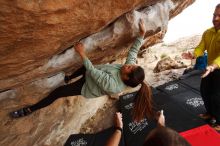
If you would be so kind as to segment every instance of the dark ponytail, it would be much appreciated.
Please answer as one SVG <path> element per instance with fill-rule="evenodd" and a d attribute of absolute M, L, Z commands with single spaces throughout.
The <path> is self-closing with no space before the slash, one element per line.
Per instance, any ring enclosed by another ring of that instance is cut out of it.
<path fill-rule="evenodd" d="M 135 99 L 134 106 L 132 113 L 133 120 L 138 122 L 145 118 L 146 116 L 149 119 L 153 119 L 155 114 L 154 109 L 153 111 L 152 98 L 152 94 L 150 86 L 148 85 L 144 82 L 141 83 L 141 88 L 139 90 Z"/>
<path fill-rule="evenodd" d="M 152 102 L 152 94 L 150 86 L 145 83 L 144 81 L 145 75 L 144 70 L 142 67 L 138 66 L 134 71 L 129 74 L 128 75 L 129 79 L 127 80 L 122 81 L 127 85 L 131 87 L 135 87 L 141 84 L 141 88 L 139 90 L 135 99 L 134 107 L 132 113 L 133 120 L 138 121 L 139 121 L 146 117 L 151 119 L 152 118 L 154 117 L 154 114 Z"/>

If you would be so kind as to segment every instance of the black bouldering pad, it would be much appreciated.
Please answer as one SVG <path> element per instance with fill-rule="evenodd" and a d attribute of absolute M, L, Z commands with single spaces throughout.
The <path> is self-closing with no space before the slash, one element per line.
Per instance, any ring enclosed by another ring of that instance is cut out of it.
<path fill-rule="evenodd" d="M 135 122 L 132 120 L 131 111 L 132 113 L 134 99 L 136 95 L 136 92 L 132 93 L 131 93 L 121 96 L 120 98 L 120 102 L 121 110 L 123 117 L 123 128 L 125 143 L 126 146 L 139 146 L 143 145 L 146 135 L 154 128 L 156 127 L 156 122 L 151 120 L 149 120 L 146 118 L 145 118 L 139 122 Z"/>
<path fill-rule="evenodd" d="M 182 105 L 181 107 L 181 103 L 179 103 L 170 99 L 171 98 L 166 95 L 165 97 L 163 93 L 160 95 L 161 93 L 154 95 L 155 99 L 157 99 L 156 101 L 157 107 L 159 110 L 163 110 L 164 112 L 166 122 L 166 126 L 167 126 L 179 132 L 185 131 L 191 129 L 205 124 L 205 122 L 193 113 L 185 108 L 184 109 Z M 158 102 L 159 100 L 161 104 L 157 104 Z M 161 103 L 160 99 L 163 98 L 162 100 L 163 100 Z M 166 98 L 169 100 L 165 100 Z"/>
<path fill-rule="evenodd" d="M 181 80 L 177 80 L 170 82 L 167 83 L 156 88 L 168 96 L 166 99 L 170 100 L 177 103 L 178 104 L 188 111 L 197 115 L 206 112 L 204 105 L 204 103 L 197 88 L 198 85 L 196 84 L 200 84 L 199 79 L 200 78 L 197 74 L 197 76 L 191 76 L 188 78 Z M 163 98 L 159 98 L 160 100 L 164 100 Z M 193 77 L 196 80 L 193 82 Z M 161 96 L 161 94 L 157 94 L 160 96 Z M 157 98 L 154 99 L 157 100 Z M 161 104 L 159 103 L 158 103 L 159 105 Z M 190 84 L 191 81 L 192 83 Z M 158 102 L 160 102 L 159 100 Z"/>
<path fill-rule="evenodd" d="M 72 134 L 72 136 L 71 134 L 64 145 L 65 146 L 76 146 L 80 145 L 87 146 L 93 146 L 95 141 L 95 135 L 93 134 Z"/>
<path fill-rule="evenodd" d="M 206 108 L 205 110 L 204 102 L 201 96 L 200 95 L 195 93 L 195 92 L 188 90 L 189 91 L 182 92 L 178 94 L 171 96 L 169 97 L 171 98 L 183 108 L 189 112 L 194 114 L 197 115 L 202 113 L 206 113 Z"/>
<path fill-rule="evenodd" d="M 109 138 L 114 132 L 115 131 L 113 127 L 109 128 L 95 134 L 74 134 L 70 135 L 66 142 L 64 146 L 104 146 Z M 122 134 L 121 140 L 119 146 L 125 146 L 124 141 L 124 137 Z"/>
<path fill-rule="evenodd" d="M 194 90 L 198 92 L 199 95 L 200 93 L 200 88 L 201 78 L 201 74 L 196 74 L 198 75 L 192 75 L 187 77 L 187 78 L 179 80 L 179 82 L 188 87 L 189 90 Z"/>
<path fill-rule="evenodd" d="M 173 96 L 171 95 L 179 94 L 179 93 L 187 91 L 188 89 L 177 80 L 169 82 L 157 87 L 157 89 L 163 92 L 168 93 L 166 94 Z"/>
<path fill-rule="evenodd" d="M 174 92 L 170 90 L 167 92 L 162 92 L 166 90 L 153 91 L 153 98 L 155 105 L 158 111 L 163 108 L 166 119 L 166 125 L 171 128 L 179 132 L 182 132 L 202 125 L 207 124 L 203 120 L 199 118 L 196 114 L 204 111 L 204 105 L 199 103 L 197 106 L 197 101 L 202 103 L 200 96 L 192 91 L 187 89 L 179 83 L 178 85 L 177 91 Z M 156 127 L 156 122 L 151 120 L 145 119 L 139 123 L 133 122 L 132 120 L 131 113 L 133 106 L 134 99 L 136 95 L 136 91 L 135 93 L 131 93 L 121 96 L 120 99 L 121 110 L 123 115 L 124 130 L 124 134 L 126 146 L 142 145 L 147 135 L 152 129 Z M 173 81 L 175 82 L 168 83 L 167 86 L 172 85 L 177 83 L 179 81 Z M 166 86 L 163 87 L 166 88 Z"/>

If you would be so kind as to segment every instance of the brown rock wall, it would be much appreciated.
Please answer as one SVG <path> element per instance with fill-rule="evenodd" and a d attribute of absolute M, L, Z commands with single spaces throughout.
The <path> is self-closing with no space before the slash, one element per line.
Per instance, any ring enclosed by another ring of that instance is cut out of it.
<path fill-rule="evenodd" d="M 123 57 L 127 54 L 120 51 L 126 52 L 128 46 L 138 34 L 138 22 L 140 18 L 145 19 L 147 27 L 149 31 L 148 37 L 157 39 L 151 39 L 146 44 L 153 44 L 161 39 L 166 31 L 170 13 L 174 12 L 178 7 L 179 13 L 181 10 L 181 4 L 185 6 L 191 4 L 193 0 L 180 0 L 173 4 L 171 0 L 155 1 L 151 0 L 113 1 L 75 1 L 66 0 L 61 2 L 57 0 L 36 1 L 15 1 L 1 0 L 0 3 L 2 7 L 0 10 L 0 59 L 0 91 L 11 89 L 35 80 L 45 77 L 51 76 L 61 71 L 76 70 L 81 64 L 76 56 L 74 52 L 70 52 L 67 48 L 71 46 L 75 41 L 82 39 L 86 42 L 88 52 L 91 54 L 91 60 L 95 63 L 105 63 L 114 60 L 119 56 Z M 157 38 L 153 36 L 155 30 L 161 30 L 161 37 Z M 106 57 L 107 52 L 114 52 L 107 59 Z M 131 10 L 141 8 L 137 11 L 127 12 Z M 99 55 L 96 54 L 99 47 Z M 153 6 L 157 2 L 159 3 Z"/>
<path fill-rule="evenodd" d="M 0 51 L 1 56 L 0 61 L 1 72 L 0 70 L 0 79 L 5 79 L 15 77 L 32 70 L 44 64 L 48 59 L 72 45 L 76 41 L 94 33 L 99 31 L 118 17 L 144 3 L 153 4 L 152 0 L 145 1 L 143 0 L 136 0 L 122 1 L 118 0 L 114 1 L 92 0 L 94 1 L 86 0 L 66 0 L 62 1 L 58 0 L 46 0 L 42 1 L 38 0 L 11 1 L 5 0 L 1 0 L 0 3 L 1 7 L 0 14 Z"/>
<path fill-rule="evenodd" d="M 74 133 L 78 133 L 83 123 L 95 115 L 97 110 L 103 107 L 109 98 L 106 96 L 94 99 L 86 99 L 82 97 L 69 97 L 60 99 L 56 101 L 48 107 L 40 110 L 26 117 L 19 119 L 11 119 L 8 115 L 8 113 L 23 106 L 35 103 L 46 96 L 50 92 L 57 87 L 63 84 L 64 72 L 74 71 L 82 65 L 78 56 L 71 47 L 75 41 L 81 40 L 85 45 L 86 51 L 94 64 L 106 63 L 125 57 L 129 47 L 138 34 L 138 23 L 140 18 L 144 19 L 148 32 L 144 48 L 161 41 L 166 31 L 168 22 L 170 17 L 175 15 L 187 6 L 192 3 L 192 0 L 179 0 L 174 2 L 170 0 L 138 0 L 120 1 L 84 0 L 80 1 L 74 0 L 25 0 L 21 1 L 7 0 L 0 0 L 1 9 L 0 10 L 0 92 L 0 108 L 1 106 L 0 115 L 1 119 L 0 126 L 0 145 L 19 146 L 42 145 L 63 145 L 68 136 Z M 98 129 L 100 125 L 94 125 Z"/>

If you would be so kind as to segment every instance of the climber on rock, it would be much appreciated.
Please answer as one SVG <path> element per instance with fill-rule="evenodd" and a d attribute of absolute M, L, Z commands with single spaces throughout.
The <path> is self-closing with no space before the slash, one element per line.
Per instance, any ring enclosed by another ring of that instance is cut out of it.
<path fill-rule="evenodd" d="M 84 49 L 84 45 L 80 42 L 75 44 L 74 47 L 75 51 L 79 54 L 82 60 L 84 67 L 77 71 L 83 74 L 82 78 L 73 83 L 69 84 L 59 87 L 53 91 L 45 98 L 33 105 L 25 107 L 10 113 L 10 115 L 14 118 L 22 117 L 28 115 L 33 112 L 49 105 L 57 99 L 62 97 L 78 95 L 82 95 L 87 98 L 91 98 L 98 97 L 103 95 L 107 95 L 116 94 L 121 92 L 128 86 L 135 87 L 141 84 L 141 87 L 138 92 L 136 98 L 134 106 L 133 115 L 134 120 L 138 121 L 145 117 L 154 117 L 154 112 L 152 108 L 151 89 L 144 81 L 145 75 L 143 68 L 135 64 L 136 62 L 137 54 L 143 42 L 146 30 L 143 20 L 139 21 L 139 31 L 140 29 L 139 35 L 129 51 L 125 64 L 110 64 L 93 66 L 92 62 L 88 58 Z M 67 76 L 65 79 L 69 79 Z"/>

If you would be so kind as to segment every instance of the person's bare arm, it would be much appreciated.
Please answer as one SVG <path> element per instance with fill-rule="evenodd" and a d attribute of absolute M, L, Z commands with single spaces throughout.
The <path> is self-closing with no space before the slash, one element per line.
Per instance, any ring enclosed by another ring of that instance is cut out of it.
<path fill-rule="evenodd" d="M 122 131 L 116 128 L 121 128 L 122 130 L 123 126 L 122 119 L 122 114 L 118 112 L 117 112 L 115 116 L 115 125 L 116 129 L 112 136 L 109 138 L 105 146 L 117 146 L 119 145 L 122 133 Z"/>

